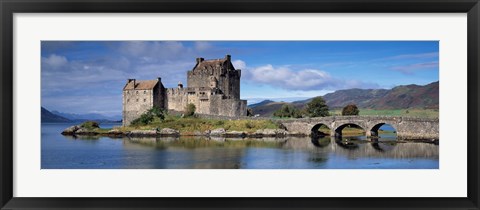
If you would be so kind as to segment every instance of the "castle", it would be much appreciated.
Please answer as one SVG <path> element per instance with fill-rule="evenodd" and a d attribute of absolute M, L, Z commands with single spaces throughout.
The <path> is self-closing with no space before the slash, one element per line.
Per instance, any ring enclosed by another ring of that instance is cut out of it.
<path fill-rule="evenodd" d="M 240 100 L 240 84 L 241 70 L 236 70 L 231 62 L 231 56 L 227 55 L 222 59 L 205 60 L 204 58 L 196 58 L 196 64 L 191 71 L 187 71 L 187 86 L 185 89 L 180 82 L 176 88 L 165 88 L 160 78 L 153 80 L 143 80 L 129 79 L 123 89 L 123 125 L 127 126 L 134 120 L 151 108 L 155 106 L 168 110 L 181 111 L 183 112 L 186 106 L 191 103 L 195 105 L 197 113 L 201 114 L 227 116 L 247 116 L 247 100 Z"/>

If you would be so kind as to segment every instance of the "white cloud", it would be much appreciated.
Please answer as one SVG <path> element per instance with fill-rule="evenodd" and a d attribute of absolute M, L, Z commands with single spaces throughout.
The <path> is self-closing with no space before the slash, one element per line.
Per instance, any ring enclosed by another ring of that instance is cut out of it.
<path fill-rule="evenodd" d="M 51 68 L 58 68 L 63 66 L 68 63 L 66 57 L 54 54 L 52 54 L 48 57 L 42 57 L 42 65 L 45 65 Z"/>
<path fill-rule="evenodd" d="M 384 59 L 388 60 L 403 59 L 416 59 L 431 58 L 435 58 L 439 56 L 439 53 L 437 52 L 428 52 L 430 53 L 426 53 L 410 54 L 405 54 L 389 57 Z"/>
<path fill-rule="evenodd" d="M 200 51 L 205 51 L 211 49 L 212 45 L 208 42 L 200 41 L 198 41 L 194 43 L 195 50 Z"/>
<path fill-rule="evenodd" d="M 412 74 L 416 71 L 421 70 L 431 70 L 437 68 L 438 68 L 439 63 L 437 62 L 427 62 L 423 63 L 418 63 L 400 66 L 395 66 L 390 69 L 401 72 L 405 74 Z"/>
<path fill-rule="evenodd" d="M 244 61 L 240 60 L 233 60 L 232 63 L 236 70 L 237 69 L 245 69 L 246 67 L 246 63 Z"/>
<path fill-rule="evenodd" d="M 276 67 L 270 64 L 252 68 L 249 68 L 244 61 L 238 60 L 234 61 L 234 67 L 244 69 L 243 74 L 245 79 L 255 82 L 291 90 L 298 90 L 327 89 L 333 86 L 333 80 L 331 76 L 326 72 L 321 70 L 313 69 L 293 70 L 287 66 Z"/>
<path fill-rule="evenodd" d="M 294 71 L 287 67 L 275 67 L 269 64 L 268 65 L 262 66 L 256 68 L 248 69 L 248 72 L 251 80 L 262 83 L 268 84 L 293 90 L 301 90 L 320 89 L 327 88 L 332 85 L 331 83 L 332 79 L 330 75 L 326 72 L 319 70 L 309 69 Z"/>
<path fill-rule="evenodd" d="M 378 85 L 371 83 L 367 83 L 356 80 L 345 80 L 333 77 L 326 71 L 315 69 L 305 69 L 295 70 L 288 66 L 281 66 L 277 67 L 270 64 L 251 68 L 243 61 L 239 60 L 235 60 L 233 65 L 237 68 L 241 67 L 245 70 L 242 73 L 244 79 L 257 83 L 282 88 L 286 90 L 302 91 L 321 90 L 332 90 L 354 88 L 367 88 L 378 87 Z"/>

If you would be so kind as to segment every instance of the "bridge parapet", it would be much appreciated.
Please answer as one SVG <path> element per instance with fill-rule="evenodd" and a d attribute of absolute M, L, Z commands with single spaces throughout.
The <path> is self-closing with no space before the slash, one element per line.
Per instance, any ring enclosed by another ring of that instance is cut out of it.
<path fill-rule="evenodd" d="M 287 119 L 280 119 L 275 121 L 283 124 L 290 133 L 306 135 L 312 135 L 313 131 L 319 127 L 315 125 L 323 124 L 331 129 L 331 135 L 341 135 L 341 130 L 348 124 L 352 124 L 357 125 L 364 129 L 367 137 L 378 135 L 378 130 L 382 125 L 387 124 L 391 125 L 396 131 L 398 139 L 439 139 L 439 122 L 438 118 L 401 117 L 397 116 L 327 116 L 329 117 L 309 118 Z"/>

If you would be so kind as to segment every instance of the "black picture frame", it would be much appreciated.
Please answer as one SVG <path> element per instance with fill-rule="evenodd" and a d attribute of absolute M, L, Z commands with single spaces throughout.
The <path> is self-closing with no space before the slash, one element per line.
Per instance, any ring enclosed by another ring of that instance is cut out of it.
<path fill-rule="evenodd" d="M 240 0 L 140 0 L 87 0 L 83 1 L 75 0 L 0 0 L 1 16 L 1 54 L 0 58 L 1 70 L 1 85 L 0 97 L 1 101 L 0 124 L 1 141 L 0 148 L 0 203 L 1 209 L 65 209 L 69 208 L 82 209 L 375 209 L 479 209 L 479 133 L 478 124 L 479 114 L 478 110 L 479 92 L 479 24 L 480 5 L 478 0 L 352 0 L 339 0 L 335 1 L 327 0 L 258 0 L 254 1 Z M 273 13 L 386 13 L 467 13 L 468 23 L 468 123 L 468 163 L 468 196 L 464 198 L 305 198 L 39 198 L 13 197 L 13 132 L 13 111 L 15 107 L 13 99 L 13 15 L 16 13 L 158 13 L 200 13 L 205 12 L 220 13 L 256 13 L 260 12 Z"/>

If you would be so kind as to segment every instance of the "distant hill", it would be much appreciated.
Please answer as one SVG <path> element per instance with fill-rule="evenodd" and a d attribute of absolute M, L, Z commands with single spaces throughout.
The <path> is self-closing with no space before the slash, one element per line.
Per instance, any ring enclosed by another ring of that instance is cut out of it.
<path fill-rule="evenodd" d="M 52 113 L 63 117 L 74 121 L 79 121 L 94 120 L 100 122 L 108 122 L 119 121 L 123 118 L 120 116 L 114 116 L 110 117 L 95 113 L 82 114 L 66 113 L 56 111 L 52 111 Z"/>
<path fill-rule="evenodd" d="M 254 108 L 260 106 L 266 105 L 275 101 L 270 100 L 265 100 L 263 101 L 262 101 L 258 103 L 252 104 L 247 107 L 252 108 Z"/>
<path fill-rule="evenodd" d="M 396 109 L 419 108 L 429 108 L 438 109 L 439 103 L 439 82 L 434 82 L 424 86 L 416 85 L 407 85 L 397 86 L 389 90 L 383 89 L 358 89 L 340 90 L 327 94 L 323 97 L 326 101 L 328 106 L 331 108 L 341 108 L 351 103 L 357 104 L 356 105 L 361 108 L 378 109 Z"/>
<path fill-rule="evenodd" d="M 56 122 L 70 122 L 72 121 L 68 119 L 58 115 L 52 113 L 43 107 L 41 107 L 41 122 L 47 122 L 51 123 Z"/>
<path fill-rule="evenodd" d="M 416 85 L 407 85 L 397 86 L 391 89 L 354 89 L 340 90 L 324 95 L 323 97 L 326 101 L 330 109 L 335 109 L 342 108 L 349 104 L 356 104 L 359 108 L 378 109 L 376 110 L 392 109 L 425 108 L 438 109 L 439 103 L 439 82 L 437 81 L 424 86 Z M 260 116 L 272 116 L 274 111 L 278 110 L 283 104 L 290 104 L 298 108 L 302 108 L 312 99 L 305 99 L 307 100 L 295 101 L 290 103 L 284 102 L 275 102 L 270 100 L 266 100 L 256 104 L 249 105 L 249 108 L 252 108 L 254 114 L 260 114 Z"/>

